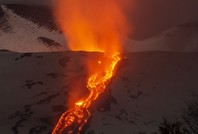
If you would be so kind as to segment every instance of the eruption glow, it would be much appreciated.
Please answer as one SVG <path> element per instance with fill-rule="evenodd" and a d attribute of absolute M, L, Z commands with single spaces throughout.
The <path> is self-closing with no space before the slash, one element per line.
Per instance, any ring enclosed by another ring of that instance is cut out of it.
<path fill-rule="evenodd" d="M 100 95 L 104 92 L 107 85 L 113 76 L 115 67 L 121 59 L 120 55 L 121 49 L 121 34 L 125 34 L 126 30 L 126 24 L 122 9 L 120 5 L 123 0 L 58 0 L 58 4 L 56 4 L 55 9 L 55 14 L 57 21 L 60 25 L 68 41 L 68 44 L 71 50 L 77 51 L 81 50 L 86 51 L 93 51 L 104 52 L 106 58 L 111 60 L 108 62 L 101 60 L 99 60 L 100 67 L 96 67 L 95 65 L 91 65 L 87 63 L 87 68 L 89 77 L 87 83 L 87 87 L 90 93 L 89 93 L 88 97 L 75 103 L 74 106 L 64 113 L 63 113 L 58 122 L 52 133 L 53 134 L 62 134 L 65 130 L 69 134 L 80 133 L 83 127 L 87 122 L 91 114 L 89 109 L 93 101 L 97 99 L 99 95 Z"/>

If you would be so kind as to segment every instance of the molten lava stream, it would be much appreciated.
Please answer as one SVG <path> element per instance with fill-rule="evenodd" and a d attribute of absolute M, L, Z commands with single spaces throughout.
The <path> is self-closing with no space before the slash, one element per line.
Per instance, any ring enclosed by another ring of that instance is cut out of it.
<path fill-rule="evenodd" d="M 94 100 L 96 100 L 100 94 L 104 92 L 107 85 L 111 79 L 112 78 L 115 67 L 117 64 L 121 59 L 122 58 L 118 55 L 116 55 L 111 57 L 111 62 L 108 66 L 106 70 L 104 75 L 99 74 L 101 73 L 96 73 L 90 76 L 87 83 L 87 88 L 88 88 L 90 92 L 89 96 L 85 99 L 75 103 L 75 107 L 71 109 L 70 109 L 64 113 L 63 113 L 53 131 L 52 134 L 62 134 L 65 129 L 69 134 L 79 133 L 78 134 L 82 131 L 83 126 L 87 123 L 91 113 L 89 111 L 90 106 Z M 101 64 L 102 60 L 97 63 Z M 75 126 L 76 130 L 74 130 L 74 128 Z"/>

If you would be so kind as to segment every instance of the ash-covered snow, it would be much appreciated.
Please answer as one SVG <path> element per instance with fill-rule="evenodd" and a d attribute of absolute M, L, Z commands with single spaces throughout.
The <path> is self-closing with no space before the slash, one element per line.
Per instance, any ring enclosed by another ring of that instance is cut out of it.
<path fill-rule="evenodd" d="M 58 27 L 54 22 L 52 10 L 48 7 L 41 6 L 15 5 L 0 5 L 0 49 L 5 49 L 18 52 L 41 52 L 64 51 L 69 50 L 67 46 L 67 40 L 66 40 Z M 136 40 L 132 38 L 126 37 L 123 36 L 123 48 L 125 52 L 150 51 L 174 51 L 187 52 L 198 51 L 198 21 L 193 21 L 191 22 L 185 22 L 182 24 L 177 25 L 164 30 L 146 38 L 140 40 Z"/>
<path fill-rule="evenodd" d="M 138 53 L 129 53 L 125 55 L 126 59 L 122 60 L 117 67 L 117 72 L 109 85 L 105 94 L 93 105 L 92 110 L 93 114 L 85 131 L 86 134 L 121 134 L 139 134 L 139 132 L 146 132 L 146 134 L 150 134 L 158 131 L 158 127 L 164 116 L 169 120 L 177 118 L 180 119 L 183 111 L 186 105 L 186 101 L 190 100 L 193 94 L 197 93 L 198 83 L 197 85 L 198 73 L 198 53 L 153 52 L 140 52 Z M 83 62 L 88 60 L 94 64 L 98 63 L 92 57 L 98 57 L 102 54 L 97 53 L 75 52 L 40 53 L 18 53 L 7 51 L 0 51 L 0 104 L 1 108 L 0 115 L 0 133 L 5 134 L 45 134 L 49 133 L 62 113 L 68 108 L 68 98 L 78 99 L 83 94 L 87 92 L 85 88 L 86 78 L 86 70 Z M 78 85 L 82 85 L 77 95 L 73 90 Z"/>
<path fill-rule="evenodd" d="M 1 20 L 0 22 L 4 22 L 0 28 L 0 41 L 1 41 L 0 45 L 0 49 L 5 49 L 18 52 L 34 52 L 55 51 L 62 51 L 67 50 L 63 36 L 58 30 L 54 30 L 43 25 L 38 25 L 41 23 L 37 23 L 33 21 L 30 20 L 32 19 L 27 19 L 16 14 L 14 11 L 3 5 L 1 5 L 1 9 L 4 14 L 0 19 Z M 56 44 L 64 44 L 62 45 L 57 45 L 49 44 L 49 41 L 47 45 L 46 44 L 46 40 L 51 40 L 51 42 L 56 42 Z M 44 39 L 45 37 L 45 42 L 41 41 L 41 39 Z M 4 30 L 5 28 L 6 26 L 8 30 Z"/>

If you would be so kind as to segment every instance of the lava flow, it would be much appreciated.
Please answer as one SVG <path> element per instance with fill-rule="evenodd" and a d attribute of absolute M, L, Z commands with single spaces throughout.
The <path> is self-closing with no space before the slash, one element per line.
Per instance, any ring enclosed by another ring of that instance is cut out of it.
<path fill-rule="evenodd" d="M 117 63 L 121 60 L 120 56 L 117 55 L 112 57 L 112 61 L 108 69 L 102 77 L 100 73 L 97 73 L 93 74 L 88 80 L 87 84 L 87 88 L 88 88 L 90 92 L 89 96 L 85 99 L 75 103 L 75 107 L 62 114 L 62 115 L 59 120 L 58 123 L 54 129 L 53 133 L 51 134 L 62 134 L 62 133 L 65 129 L 69 129 L 68 132 L 70 134 L 74 133 L 72 126 L 77 126 L 77 133 L 80 133 L 83 127 L 87 122 L 89 118 L 90 115 L 89 108 L 93 101 L 97 99 L 99 95 L 105 91 L 106 86 L 110 80 L 112 78 L 114 69 Z"/>
<path fill-rule="evenodd" d="M 126 34 L 127 30 L 127 26 L 122 7 L 124 0 L 58 0 L 55 4 L 55 17 L 65 36 L 67 40 L 69 48 L 74 51 L 88 51 L 103 52 L 106 58 L 104 59 L 109 59 L 109 62 L 105 62 L 105 60 L 99 60 L 98 63 L 101 67 L 96 67 L 96 65 L 87 63 L 88 78 L 86 86 L 89 90 L 89 95 L 82 100 L 75 102 L 71 108 L 67 111 L 63 113 L 53 131 L 52 134 L 61 134 L 64 132 L 71 134 L 80 133 L 83 127 L 87 122 L 91 114 L 90 111 L 90 107 L 94 100 L 96 100 L 105 90 L 107 85 L 111 79 L 113 75 L 117 64 L 121 59 L 120 54 L 122 50 L 121 43 L 122 45 L 121 35 Z"/>

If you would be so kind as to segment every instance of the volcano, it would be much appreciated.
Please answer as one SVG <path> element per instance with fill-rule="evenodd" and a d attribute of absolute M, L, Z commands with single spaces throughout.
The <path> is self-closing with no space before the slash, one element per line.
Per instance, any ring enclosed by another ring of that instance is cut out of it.
<path fill-rule="evenodd" d="M 72 104 L 82 106 L 84 98 L 90 94 L 86 84 L 90 73 L 87 69 L 88 65 L 94 66 L 94 70 L 98 66 L 104 62 L 101 57 L 105 57 L 103 52 L 69 51 L 69 46 L 66 44 L 61 30 L 54 25 L 50 18 L 43 18 L 49 16 L 49 12 L 42 14 L 35 13 L 35 9 L 47 11 L 49 9 L 34 7 L 27 6 L 11 5 L 1 5 L 0 16 L 0 36 L 1 46 L 0 57 L 1 61 L 0 68 L 0 102 L 2 108 L 0 116 L 0 133 L 5 134 L 41 134 L 52 133 L 54 127 L 63 113 L 69 110 Z M 197 23 L 184 23 L 186 24 L 176 26 L 153 37 L 140 41 L 129 39 L 121 47 L 125 49 L 121 54 L 122 60 L 117 63 L 114 75 L 107 85 L 105 90 L 98 99 L 94 101 L 90 109 L 91 114 L 87 123 L 83 128 L 82 133 L 89 134 L 112 134 L 118 134 L 122 133 L 127 134 L 158 133 L 164 118 L 172 122 L 176 119 L 182 121 L 184 112 L 187 108 L 187 104 L 193 100 L 196 100 L 198 95 L 197 90 L 197 77 L 198 55 L 196 51 Z M 185 36 L 189 34 L 193 36 Z M 79 90 L 74 90 L 78 87 Z M 156 44 L 161 43 L 160 46 Z"/>

